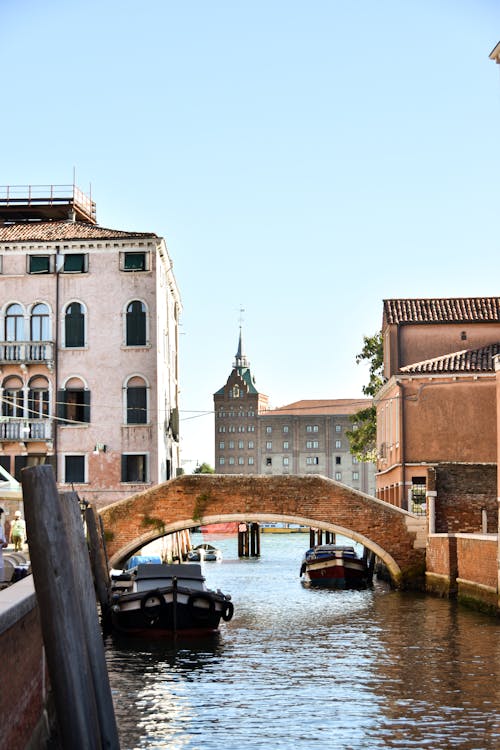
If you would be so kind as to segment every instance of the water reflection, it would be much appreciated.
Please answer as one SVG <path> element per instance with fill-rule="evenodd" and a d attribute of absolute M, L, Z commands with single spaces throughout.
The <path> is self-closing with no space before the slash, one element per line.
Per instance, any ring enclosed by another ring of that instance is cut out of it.
<path fill-rule="evenodd" d="M 322 743 L 369 750 L 385 748 L 462 748 L 466 750 L 492 750 L 500 747 L 500 651 L 497 620 L 461 608 L 447 600 L 395 592 L 380 583 L 365 591 L 336 591 L 303 589 L 298 573 L 305 542 L 294 533 L 269 540 L 264 534 L 261 560 L 239 561 L 228 540 L 222 564 L 204 564 L 208 585 L 232 593 L 235 606 L 234 620 L 224 624 L 216 638 L 195 642 L 188 639 L 172 644 L 132 640 L 108 640 L 107 654 L 123 750 L 146 748 L 179 748 L 220 750 L 221 745 L 247 749 L 288 748 L 307 750 Z"/>

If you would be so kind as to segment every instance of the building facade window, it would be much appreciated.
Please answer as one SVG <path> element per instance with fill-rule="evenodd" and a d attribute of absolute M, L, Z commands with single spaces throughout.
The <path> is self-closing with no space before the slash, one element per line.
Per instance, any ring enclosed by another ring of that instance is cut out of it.
<path fill-rule="evenodd" d="M 270 426 L 266 426 L 266 433 L 268 434 L 272 433 L 272 427 Z"/>
<path fill-rule="evenodd" d="M 24 312 L 22 306 L 16 303 L 17 304 L 12 304 L 7 308 L 5 316 L 5 336 L 4 340 L 9 342 L 18 341 L 25 341 L 24 332 Z"/>
<path fill-rule="evenodd" d="M 317 440 L 307 440 L 306 443 L 306 448 L 309 449 L 319 448 L 319 441 Z"/>
<path fill-rule="evenodd" d="M 67 483 L 85 483 L 86 480 L 85 475 L 85 455 L 66 455 L 64 458 L 64 481 Z"/>
<path fill-rule="evenodd" d="M 342 432 L 341 431 L 341 426 L 340 424 L 336 424 L 335 427 L 335 431 L 338 433 Z"/>
<path fill-rule="evenodd" d="M 283 457 L 283 466 L 289 466 L 289 458 L 287 457 Z"/>
<path fill-rule="evenodd" d="M 3 386 L 4 390 L 1 405 L 1 413 L 3 417 L 24 417 L 24 393 L 21 380 L 17 377 L 9 377 L 4 381 Z"/>
<path fill-rule="evenodd" d="M 144 252 L 125 252 L 121 254 L 121 270 L 126 271 L 147 271 L 147 254 Z"/>
<path fill-rule="evenodd" d="M 335 478 L 337 481 L 341 481 L 342 477 L 342 476 L 341 472 L 336 472 L 335 474 Z"/>
<path fill-rule="evenodd" d="M 245 457 L 239 457 L 238 459 L 238 463 L 239 465 L 243 465 L 245 463 L 244 458 Z"/>
<path fill-rule="evenodd" d="M 219 465 L 224 465 L 225 463 L 225 457 L 221 456 L 219 458 Z"/>
<path fill-rule="evenodd" d="M 229 457 L 229 463 L 230 465 L 234 465 L 235 461 L 234 457 L 230 456 L 232 457 Z"/>
<path fill-rule="evenodd" d="M 46 304 L 38 303 L 32 308 L 30 322 L 30 341 L 48 341 L 50 337 L 49 322 L 49 310 Z"/>
<path fill-rule="evenodd" d="M 248 442 L 248 449 L 253 449 L 254 447 L 254 442 L 255 441 L 251 440 L 249 441 Z"/>
<path fill-rule="evenodd" d="M 243 440 L 239 440 L 238 443 L 238 447 L 239 449 L 243 449 L 244 447 L 244 442 Z"/>
<path fill-rule="evenodd" d="M 224 450 L 225 446 L 225 442 L 224 441 L 220 441 L 219 444 L 219 448 L 220 450 Z"/>
<path fill-rule="evenodd" d="M 64 317 L 64 343 L 66 348 L 77 348 L 84 347 L 85 343 L 85 316 L 83 306 L 78 302 L 72 302 L 67 306 Z"/>
<path fill-rule="evenodd" d="M 313 432 L 315 433 L 319 431 L 319 426 L 317 425 L 306 425 L 306 432 L 310 433 Z"/>
<path fill-rule="evenodd" d="M 122 454 L 121 469 L 121 481 L 124 483 L 147 483 L 147 454 Z"/>
<path fill-rule="evenodd" d="M 64 425 L 69 426 L 78 426 L 79 424 L 90 423 L 90 391 L 84 388 L 83 384 L 78 378 L 74 378 L 66 384 L 66 388 L 58 391 L 57 398 L 57 415 Z"/>
<path fill-rule="evenodd" d="M 28 258 L 28 274 L 45 274 L 50 273 L 51 268 L 50 259 L 50 255 L 29 255 Z"/>
<path fill-rule="evenodd" d="M 147 388 L 145 383 L 142 378 L 134 377 L 128 381 L 126 388 L 126 424 L 148 424 L 148 405 Z"/>
<path fill-rule="evenodd" d="M 134 299 L 127 307 L 126 312 L 126 346 L 142 346 L 146 345 L 146 308 L 143 302 Z"/>
<path fill-rule="evenodd" d="M 288 441 L 284 441 L 283 444 L 283 450 L 288 450 L 289 448 L 289 443 Z"/>
<path fill-rule="evenodd" d="M 272 450 L 272 441 L 267 441 L 266 444 L 266 449 L 268 450 Z"/>
<path fill-rule="evenodd" d="M 341 457 L 336 455 L 335 460 L 336 465 L 340 465 L 341 463 Z"/>
<path fill-rule="evenodd" d="M 353 471 L 352 477 L 353 475 L 353 481 L 358 481 L 359 479 L 359 472 L 357 471 Z"/>
<path fill-rule="evenodd" d="M 342 444 L 340 440 L 336 440 L 335 442 L 335 446 L 338 450 L 339 449 L 342 447 Z"/>
<path fill-rule="evenodd" d="M 235 444 L 233 440 L 231 440 L 228 442 L 228 446 L 230 450 L 233 449 L 234 449 Z"/>
<path fill-rule="evenodd" d="M 36 377 L 30 381 L 30 385 L 28 393 L 28 417 L 30 420 L 47 418 L 49 415 L 49 385 L 47 380 L 43 377 Z"/>
<path fill-rule="evenodd" d="M 288 425 L 284 425 L 283 428 L 283 433 L 288 434 L 289 430 L 289 426 Z"/>
<path fill-rule="evenodd" d="M 273 458 L 270 457 L 266 458 L 266 466 L 272 466 L 272 459 Z"/>
<path fill-rule="evenodd" d="M 64 273 L 86 273 L 88 270 L 88 256 L 84 253 L 71 253 L 64 255 L 63 270 Z"/>
<path fill-rule="evenodd" d="M 249 457 L 248 460 L 248 464 L 250 465 L 254 465 L 254 459 L 253 457 Z"/>

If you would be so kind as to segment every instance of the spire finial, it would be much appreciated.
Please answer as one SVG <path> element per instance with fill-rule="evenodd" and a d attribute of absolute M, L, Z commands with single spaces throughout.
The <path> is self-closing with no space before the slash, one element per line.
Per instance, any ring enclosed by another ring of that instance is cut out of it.
<path fill-rule="evenodd" d="M 249 363 L 246 357 L 243 352 L 242 333 L 243 314 L 246 310 L 240 306 L 239 313 L 239 333 L 238 348 L 235 359 L 234 367 L 240 369 L 249 367 Z"/>

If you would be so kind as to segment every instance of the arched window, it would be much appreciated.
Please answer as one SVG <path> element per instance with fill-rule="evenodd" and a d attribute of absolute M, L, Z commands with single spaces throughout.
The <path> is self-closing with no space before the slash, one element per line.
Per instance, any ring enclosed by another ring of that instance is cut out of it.
<path fill-rule="evenodd" d="M 139 377 L 133 377 L 128 381 L 126 389 L 126 424 L 147 424 L 148 420 L 147 399 L 147 387 L 145 381 Z"/>
<path fill-rule="evenodd" d="M 66 348 L 83 347 L 85 343 L 85 319 L 83 307 L 79 302 L 73 302 L 66 307 L 65 318 L 65 344 Z"/>
<path fill-rule="evenodd" d="M 30 341 L 49 341 L 49 310 L 46 304 L 39 303 L 34 306 L 31 313 L 30 330 Z"/>
<path fill-rule="evenodd" d="M 46 378 L 39 376 L 34 378 L 29 382 L 28 403 L 28 419 L 41 419 L 49 417 L 49 385 Z"/>
<path fill-rule="evenodd" d="M 3 395 L 1 412 L 4 417 L 24 417 L 24 392 L 22 388 L 22 381 L 16 377 L 10 377 L 5 380 L 3 385 L 4 389 Z"/>
<path fill-rule="evenodd" d="M 24 341 L 24 316 L 22 307 L 18 304 L 12 304 L 7 309 L 5 319 L 5 341 Z"/>
<path fill-rule="evenodd" d="M 64 388 L 57 393 L 57 417 L 67 426 L 77 426 L 81 424 L 90 422 L 90 391 L 86 389 L 83 381 L 77 377 L 73 377 L 66 383 Z"/>
<path fill-rule="evenodd" d="M 126 316 L 126 346 L 141 346 L 146 345 L 146 310 L 145 306 L 141 301 L 135 300 L 130 303 L 127 307 Z"/>

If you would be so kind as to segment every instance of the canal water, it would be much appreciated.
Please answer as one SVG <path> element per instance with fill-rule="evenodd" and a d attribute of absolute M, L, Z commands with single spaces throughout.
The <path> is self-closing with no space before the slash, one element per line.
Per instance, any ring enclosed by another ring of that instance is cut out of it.
<path fill-rule="evenodd" d="M 300 562 L 310 539 L 306 533 L 262 534 L 260 559 L 237 560 L 237 537 L 207 538 L 223 550 L 223 562 L 203 564 L 208 584 L 232 595 L 236 614 L 230 623 L 221 622 L 220 633 L 205 640 L 178 640 L 177 645 L 107 638 L 106 653 L 122 750 L 166 748 L 170 750 L 275 749 L 305 750 L 331 748 L 375 750 L 379 748 L 492 750 L 500 748 L 500 624 L 496 619 L 468 610 L 449 601 L 418 594 L 394 592 L 382 583 L 367 591 L 329 591 L 305 589 L 299 581 Z M 194 535 L 193 544 L 202 541 Z"/>

